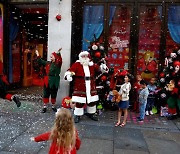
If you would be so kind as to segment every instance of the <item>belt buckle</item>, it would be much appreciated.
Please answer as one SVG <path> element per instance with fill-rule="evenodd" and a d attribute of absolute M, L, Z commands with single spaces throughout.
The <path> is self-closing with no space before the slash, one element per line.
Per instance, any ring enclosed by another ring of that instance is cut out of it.
<path fill-rule="evenodd" d="M 90 77 L 85 77 L 85 80 L 90 80 Z"/>

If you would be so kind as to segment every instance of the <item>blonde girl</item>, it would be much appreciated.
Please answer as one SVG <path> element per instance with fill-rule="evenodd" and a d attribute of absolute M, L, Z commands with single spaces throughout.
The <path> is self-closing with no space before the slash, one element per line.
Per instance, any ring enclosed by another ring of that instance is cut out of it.
<path fill-rule="evenodd" d="M 76 150 L 77 150 L 80 148 L 81 142 L 78 136 L 77 130 L 75 128 L 74 121 L 71 112 L 67 109 L 61 108 L 60 110 L 59 108 L 56 114 L 56 117 L 54 125 L 51 131 L 31 138 L 31 140 L 35 141 L 36 142 L 51 140 L 52 140 L 51 146 L 50 147 L 49 154 L 76 154 Z"/>

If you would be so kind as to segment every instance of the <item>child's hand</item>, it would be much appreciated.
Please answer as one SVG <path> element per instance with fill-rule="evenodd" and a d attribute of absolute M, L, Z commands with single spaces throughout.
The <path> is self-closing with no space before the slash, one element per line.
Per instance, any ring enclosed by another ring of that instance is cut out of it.
<path fill-rule="evenodd" d="M 35 138 L 33 137 L 30 138 L 31 141 L 35 141 Z"/>
<path fill-rule="evenodd" d="M 39 53 L 37 49 L 35 52 L 38 57 L 39 55 Z"/>

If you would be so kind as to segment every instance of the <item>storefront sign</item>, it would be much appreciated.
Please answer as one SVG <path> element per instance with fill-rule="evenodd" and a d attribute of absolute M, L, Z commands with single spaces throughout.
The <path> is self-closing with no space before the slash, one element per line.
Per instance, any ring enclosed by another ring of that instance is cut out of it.
<path fill-rule="evenodd" d="M 114 49 L 115 48 L 119 48 L 122 47 L 120 48 L 124 47 L 128 47 L 129 41 L 127 40 L 120 40 L 120 38 L 116 36 L 112 36 L 111 38 L 112 40 L 112 44 L 111 42 L 110 47 Z"/>

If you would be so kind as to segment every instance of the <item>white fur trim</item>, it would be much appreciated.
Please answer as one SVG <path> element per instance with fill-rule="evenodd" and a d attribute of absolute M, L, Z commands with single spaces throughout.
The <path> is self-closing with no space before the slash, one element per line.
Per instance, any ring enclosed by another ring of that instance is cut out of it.
<path fill-rule="evenodd" d="M 99 100 L 99 96 L 97 95 L 93 95 L 95 96 L 91 96 L 91 102 L 94 102 Z"/>
<path fill-rule="evenodd" d="M 74 115 L 81 116 L 84 114 L 84 109 L 83 108 L 79 108 L 75 107 L 74 114 Z"/>
<path fill-rule="evenodd" d="M 73 96 L 72 97 L 72 102 L 85 103 L 86 103 L 86 98 L 85 97 Z"/>
<path fill-rule="evenodd" d="M 86 103 L 86 97 L 74 96 L 72 96 L 72 102 L 85 103 Z M 99 96 L 97 95 L 92 96 L 90 98 L 90 102 L 88 102 L 88 104 L 91 102 L 94 102 L 99 100 Z"/>
<path fill-rule="evenodd" d="M 79 58 L 82 56 L 87 55 L 88 57 L 89 53 L 88 51 L 83 51 L 79 53 Z"/>
<path fill-rule="evenodd" d="M 94 107 L 87 106 L 87 113 L 88 113 L 92 114 L 96 112 L 96 105 L 92 106 Z"/>

